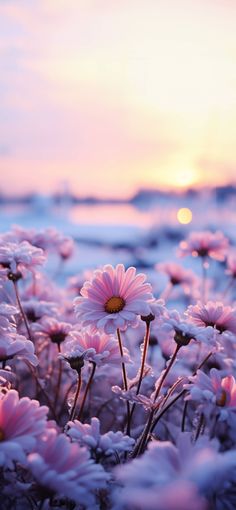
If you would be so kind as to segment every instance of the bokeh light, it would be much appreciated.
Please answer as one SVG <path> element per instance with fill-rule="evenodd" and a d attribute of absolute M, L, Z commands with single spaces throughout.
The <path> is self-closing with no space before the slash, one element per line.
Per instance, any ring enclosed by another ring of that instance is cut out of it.
<path fill-rule="evenodd" d="M 183 224 L 187 224 L 191 223 L 192 219 L 192 211 L 188 208 L 180 208 L 177 213 L 177 218 L 179 222 L 179 223 Z"/>

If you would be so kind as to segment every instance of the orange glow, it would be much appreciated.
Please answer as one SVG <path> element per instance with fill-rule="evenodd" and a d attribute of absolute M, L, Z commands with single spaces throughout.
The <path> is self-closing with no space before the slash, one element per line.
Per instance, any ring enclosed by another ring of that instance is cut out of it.
<path fill-rule="evenodd" d="M 179 223 L 183 224 L 187 224 L 191 223 L 192 219 L 192 211 L 188 208 L 180 208 L 177 213 L 177 218 L 179 222 Z"/>

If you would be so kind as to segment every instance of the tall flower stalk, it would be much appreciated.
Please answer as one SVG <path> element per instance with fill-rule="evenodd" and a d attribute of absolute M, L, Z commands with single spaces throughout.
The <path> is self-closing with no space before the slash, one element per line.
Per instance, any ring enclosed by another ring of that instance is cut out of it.
<path fill-rule="evenodd" d="M 121 358 L 122 373 L 123 379 L 123 385 L 126 392 L 128 389 L 128 381 L 125 364 L 123 360 L 124 356 L 124 354 L 121 336 L 119 328 L 117 328 L 117 335 L 120 352 Z M 127 400 L 126 402 L 127 412 L 127 426 L 126 430 L 127 434 L 130 434 L 130 423 L 131 415 L 130 404 Z"/>
<path fill-rule="evenodd" d="M 77 386 L 76 390 L 73 404 L 71 408 L 69 419 L 69 421 L 73 421 L 75 417 L 76 408 L 78 399 L 80 392 L 82 382 L 81 371 L 79 371 L 78 376 L 77 382 Z"/>
<path fill-rule="evenodd" d="M 87 384 L 84 393 L 83 398 L 81 403 L 80 408 L 78 415 L 78 420 L 81 420 L 83 413 L 87 397 L 89 391 L 91 387 L 95 372 L 96 368 L 96 364 L 95 362 L 91 362 L 92 368 Z M 79 382 L 78 385 L 79 387 Z"/>
<path fill-rule="evenodd" d="M 144 339 L 143 349 L 140 369 L 139 378 L 136 390 L 136 395 L 138 395 L 139 394 L 143 378 L 145 367 L 148 350 L 150 337 L 150 324 L 151 322 L 154 318 L 154 316 L 150 314 L 148 317 L 144 318 L 146 323 L 146 331 Z M 134 411 L 136 406 L 134 402 L 130 411 L 129 420 L 129 431 L 131 428 L 131 422 Z"/>
<path fill-rule="evenodd" d="M 135 457 L 140 454 L 145 450 L 146 444 L 149 438 L 150 433 L 155 412 L 154 406 L 150 412 L 149 417 L 143 432 L 140 438 L 137 443 L 133 453 L 133 457 Z M 153 404 L 155 403 L 159 395 L 165 380 L 169 373 L 175 361 L 180 348 L 181 348 L 181 345 L 177 344 L 174 353 L 162 375 L 156 389 L 153 400 Z"/>
<path fill-rule="evenodd" d="M 20 298 L 18 290 L 17 279 L 16 280 L 13 274 L 9 274 L 8 277 L 13 283 L 16 299 L 17 304 L 21 315 L 26 329 L 29 340 L 33 341 L 32 335 L 30 330 L 26 315 L 23 309 Z"/>

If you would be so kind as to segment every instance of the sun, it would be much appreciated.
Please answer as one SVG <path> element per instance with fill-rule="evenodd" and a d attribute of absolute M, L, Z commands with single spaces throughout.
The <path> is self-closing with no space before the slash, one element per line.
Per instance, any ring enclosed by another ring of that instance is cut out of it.
<path fill-rule="evenodd" d="M 173 185 L 174 185 L 179 188 L 186 188 L 193 185 L 197 184 L 199 180 L 199 176 L 197 171 L 193 168 L 191 168 L 184 170 L 176 171 L 174 176 L 173 179 Z"/>

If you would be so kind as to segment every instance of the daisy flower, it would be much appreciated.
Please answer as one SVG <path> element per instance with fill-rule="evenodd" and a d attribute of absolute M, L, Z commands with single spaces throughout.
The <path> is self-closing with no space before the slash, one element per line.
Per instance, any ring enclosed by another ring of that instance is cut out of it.
<path fill-rule="evenodd" d="M 7 304 L 8 303 L 1 303 L 0 306 L 0 316 L 4 316 L 8 318 L 9 319 L 10 319 L 15 316 L 14 315 L 18 314 L 18 310 L 15 306 Z"/>
<path fill-rule="evenodd" d="M 47 228 L 38 232 L 34 229 L 26 229 L 19 226 L 15 225 L 12 230 L 12 231 L 4 235 L 4 239 L 14 242 L 15 239 L 18 242 L 27 241 L 31 244 L 46 251 L 57 251 L 61 257 L 66 259 L 72 254 L 73 248 L 74 243 L 71 237 L 63 236 L 59 231 L 54 228 Z"/>
<path fill-rule="evenodd" d="M 153 510 L 159 509 L 158 502 L 162 497 L 164 488 L 166 489 L 164 502 L 168 502 L 167 494 L 173 483 L 177 486 L 184 484 L 192 484 L 195 488 L 192 493 L 200 494 L 210 503 L 209 508 L 227 508 L 220 505 L 222 494 L 228 495 L 227 501 L 230 502 L 231 496 L 231 483 L 233 487 L 236 480 L 235 472 L 236 462 L 234 451 L 222 453 L 217 452 L 211 443 L 206 438 L 200 439 L 193 445 L 190 434 L 183 433 L 178 436 L 176 446 L 168 441 L 150 441 L 147 451 L 140 457 L 124 465 L 118 466 L 115 470 L 116 479 L 123 485 L 114 493 L 117 503 L 117 508 L 127 509 L 126 502 L 128 503 L 128 509 L 136 508 L 142 510 L 148 509 Z M 172 505 L 159 507 L 163 510 L 181 509 L 176 499 L 176 506 L 170 497 Z M 140 503 L 136 497 L 137 493 L 140 497 Z M 199 508 L 190 504 L 189 508 Z M 148 502 L 150 497 L 151 502 L 149 507 Z M 234 505 L 227 507 L 233 509 Z M 120 502 L 125 505 L 120 507 Z M 234 501 L 234 493 L 231 497 Z M 199 503 L 201 509 L 201 497 Z M 178 497 L 178 491 L 175 496 Z"/>
<path fill-rule="evenodd" d="M 0 335 L 3 336 L 9 333 L 15 333 L 16 331 L 16 323 L 12 321 L 10 322 L 7 316 L 1 315 L 0 313 Z"/>
<path fill-rule="evenodd" d="M 68 436 L 74 441 L 78 441 L 81 445 L 85 445 L 92 449 L 97 455 L 102 455 L 108 456 L 113 454 L 117 452 L 120 453 L 131 450 L 134 445 L 135 440 L 119 431 L 116 432 L 110 431 L 104 434 L 101 434 L 100 429 L 100 422 L 98 418 L 94 417 L 91 420 L 91 424 L 84 424 L 77 420 L 73 422 L 68 422 L 69 429 L 67 432 Z"/>
<path fill-rule="evenodd" d="M 36 355 L 35 357 L 35 352 L 33 343 L 25 338 L 24 336 L 16 334 L 8 334 L 0 338 L 0 361 L 5 362 L 14 358 L 23 359 L 28 360 L 32 365 L 37 366 L 38 364 L 38 359 Z"/>
<path fill-rule="evenodd" d="M 126 270 L 122 264 L 118 264 L 115 268 L 110 265 L 106 265 L 103 269 L 95 271 L 93 278 L 85 283 L 81 290 L 81 295 L 75 299 L 75 310 L 77 317 L 81 322 L 83 326 L 92 325 L 96 328 L 103 329 L 107 334 L 114 333 L 117 328 L 125 329 L 129 326 L 133 326 L 137 325 L 137 316 L 148 316 L 151 312 L 150 304 L 153 300 L 151 285 L 146 282 L 146 276 L 143 274 L 136 274 L 136 270 L 133 266 Z"/>
<path fill-rule="evenodd" d="M 113 337 L 104 333 L 98 332 L 94 333 L 92 329 L 88 328 L 87 330 L 76 331 L 72 331 L 70 336 L 72 340 L 67 342 L 63 347 L 62 352 L 64 358 L 67 359 L 79 357 L 83 354 L 86 359 L 97 364 L 98 366 L 106 364 L 120 365 L 121 360 L 119 346 L 117 340 Z M 124 360 L 126 363 L 130 361 L 129 355 L 127 349 L 123 347 L 124 355 Z"/>
<path fill-rule="evenodd" d="M 16 390 L 9 390 L 0 400 L 0 465 L 12 469 L 14 466 L 13 462 L 16 461 L 26 463 L 26 459 L 25 454 L 31 452 L 39 438 L 46 429 L 46 416 L 49 409 L 45 406 L 40 406 L 38 401 L 29 399 L 27 396 L 20 399 Z"/>
<path fill-rule="evenodd" d="M 172 262 L 167 262 L 165 263 L 160 263 L 155 266 L 158 271 L 164 273 L 168 278 L 171 285 L 174 286 L 180 285 L 183 289 L 186 294 L 190 294 L 191 290 L 194 286 L 199 284 L 199 280 L 196 276 L 193 271 L 184 268 L 179 264 Z"/>
<path fill-rule="evenodd" d="M 188 377 L 191 383 L 183 386 L 190 392 L 186 399 L 196 401 L 200 403 L 212 403 L 220 408 L 220 414 L 225 417 L 225 410 L 236 410 L 236 381 L 232 375 L 223 377 L 220 371 L 214 368 L 210 370 L 209 376 L 199 369 L 196 375 Z"/>
<path fill-rule="evenodd" d="M 55 316 L 59 313 L 57 304 L 54 302 L 39 300 L 38 300 L 34 298 L 26 300 L 22 300 L 22 306 L 26 315 L 27 319 L 31 322 L 35 322 L 39 321 L 42 317 L 50 314 L 50 316 Z"/>
<path fill-rule="evenodd" d="M 229 242 L 222 232 L 218 231 L 214 233 L 207 231 L 201 232 L 191 232 L 187 239 L 181 242 L 180 245 L 179 255 L 182 256 L 191 255 L 195 257 L 199 256 L 203 258 L 209 257 L 220 261 L 224 260 L 229 246 Z"/>
<path fill-rule="evenodd" d="M 26 274 L 28 270 L 29 271 L 34 272 L 36 267 L 43 264 L 45 262 L 46 258 L 43 252 L 40 248 L 35 247 L 28 242 L 24 241 L 18 244 L 16 243 L 6 243 L 2 241 L 0 245 L 0 276 L 4 276 L 8 278 L 16 281 Z"/>
<path fill-rule="evenodd" d="M 220 302 L 216 302 L 210 301 L 205 304 L 198 302 L 197 305 L 193 305 L 189 306 L 186 313 L 190 321 L 198 326 L 210 326 L 216 329 L 220 333 L 227 331 L 236 334 L 236 309 L 234 309 L 230 306 L 225 306 Z"/>
<path fill-rule="evenodd" d="M 101 488 L 105 488 L 109 475 L 105 473 L 102 467 L 90 459 L 88 450 L 74 443 L 72 444 L 67 436 L 63 434 L 59 434 L 52 428 L 38 444 L 36 451 L 28 456 L 28 464 L 31 472 L 41 488 L 47 490 L 50 496 L 65 497 L 78 503 L 86 509 L 96 508 L 96 502 L 94 492 Z"/>
<path fill-rule="evenodd" d="M 53 317 L 47 317 L 45 316 L 36 323 L 33 327 L 35 334 L 36 339 L 47 341 L 51 341 L 53 344 L 57 344 L 59 348 L 61 344 L 67 337 L 72 329 L 72 325 L 68 323 L 59 321 Z"/>
<path fill-rule="evenodd" d="M 199 328 L 200 324 L 192 323 L 184 318 L 183 319 L 176 310 L 168 311 L 168 315 L 167 320 L 163 321 L 162 330 L 169 332 L 174 332 L 174 339 L 176 343 L 180 346 L 184 346 L 188 345 L 191 340 L 194 340 L 206 342 L 215 342 L 214 334 L 213 333 L 212 328 L 200 327 Z"/>

